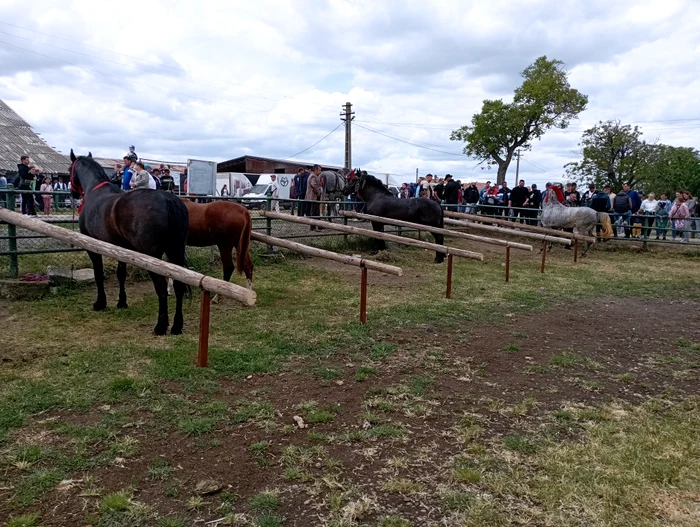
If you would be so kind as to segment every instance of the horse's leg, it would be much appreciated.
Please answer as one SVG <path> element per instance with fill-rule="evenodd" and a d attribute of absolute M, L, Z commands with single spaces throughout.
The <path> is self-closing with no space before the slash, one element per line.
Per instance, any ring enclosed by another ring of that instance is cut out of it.
<path fill-rule="evenodd" d="M 175 290 L 176 300 L 176 310 L 171 331 L 171 335 L 179 335 L 183 333 L 184 320 L 182 311 L 183 299 L 187 288 L 186 284 L 179 281 L 174 281 L 173 285 Z"/>
<path fill-rule="evenodd" d="M 380 239 L 375 239 L 375 244 L 374 242 L 376 252 L 386 250 L 386 244 L 384 240 Z M 376 232 L 384 232 L 384 224 L 375 222 L 371 222 L 373 230 Z"/>
<path fill-rule="evenodd" d="M 176 299 L 176 309 L 171 330 L 171 335 L 178 335 L 183 333 L 184 319 L 182 310 L 183 300 L 184 296 L 188 289 L 187 285 L 175 279 L 173 283 Z M 166 249 L 166 256 L 171 263 L 182 266 L 183 268 L 187 268 L 184 241 L 182 239 L 182 245 L 177 244 L 173 247 Z M 167 329 L 168 322 L 167 305 L 167 288 L 164 292 L 164 313 L 165 329 Z M 159 324 L 161 319 L 159 314 Z"/>
<path fill-rule="evenodd" d="M 126 263 L 122 262 L 118 262 L 117 272 L 117 276 L 119 283 L 119 298 L 117 308 L 127 308 L 127 298 L 125 288 L 125 282 L 127 274 Z"/>
<path fill-rule="evenodd" d="M 103 311 L 106 307 L 106 296 L 104 288 L 104 272 L 102 255 L 88 251 L 88 255 L 92 262 L 97 290 L 98 291 L 97 298 L 93 306 L 93 311 Z"/>
<path fill-rule="evenodd" d="M 167 280 L 165 277 L 149 271 L 150 277 L 154 285 L 155 290 L 158 297 L 159 305 L 158 320 L 153 332 L 157 335 L 165 335 L 168 328 L 168 305 L 167 284 Z"/>
<path fill-rule="evenodd" d="M 223 278 L 227 283 L 230 279 L 235 269 L 235 266 L 232 255 L 233 248 L 229 247 L 219 246 L 221 260 L 224 274 L 223 273 Z M 220 297 L 216 293 L 212 298 L 212 303 L 220 303 Z"/>
<path fill-rule="evenodd" d="M 444 245 L 444 235 L 436 233 L 432 233 L 433 236 L 435 240 L 436 244 L 443 245 Z M 438 252 L 436 252 L 435 263 L 441 263 L 444 261 L 445 257 L 444 253 Z"/>

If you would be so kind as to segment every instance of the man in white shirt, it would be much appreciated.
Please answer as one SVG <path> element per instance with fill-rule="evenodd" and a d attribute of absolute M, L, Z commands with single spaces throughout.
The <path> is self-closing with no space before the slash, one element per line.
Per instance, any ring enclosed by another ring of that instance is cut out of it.
<path fill-rule="evenodd" d="M 279 213 L 280 212 L 279 199 L 278 201 L 279 195 L 279 191 L 278 184 L 276 179 L 276 175 L 271 175 L 271 183 L 269 191 L 272 199 L 271 206 L 272 211 Z"/>

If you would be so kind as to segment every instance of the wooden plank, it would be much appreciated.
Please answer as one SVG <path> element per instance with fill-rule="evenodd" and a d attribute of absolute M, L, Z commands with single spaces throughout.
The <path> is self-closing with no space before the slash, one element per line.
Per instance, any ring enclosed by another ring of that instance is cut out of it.
<path fill-rule="evenodd" d="M 594 243 L 596 239 L 592 237 L 539 226 L 533 226 L 501 219 L 493 218 L 486 216 L 455 212 L 453 211 L 445 211 L 443 215 L 453 218 L 471 220 L 523 231 L 545 234 L 560 237 L 580 240 Z"/>
<path fill-rule="evenodd" d="M 28 217 L 21 214 L 4 209 L 0 209 L 0 220 L 13 224 L 28 230 L 41 233 L 74 246 L 115 259 L 184 283 L 196 287 L 233 299 L 247 305 L 255 305 L 256 295 L 253 291 L 225 281 L 204 275 L 177 265 L 130 250 L 119 247 L 64 228 L 46 223 L 35 217 Z"/>
<path fill-rule="evenodd" d="M 492 238 L 465 233 L 442 228 L 424 225 L 410 222 L 350 211 L 339 211 L 340 215 L 371 221 L 381 222 L 381 223 L 409 228 L 417 230 L 422 230 L 443 235 L 461 238 L 473 241 L 478 241 L 483 243 L 525 250 L 532 251 L 533 247 L 530 245 L 522 244 L 505 240 Z"/>
<path fill-rule="evenodd" d="M 251 239 L 267 244 L 286 248 L 300 253 L 332 260 L 345 264 L 369 269 L 397 276 L 402 276 L 402 268 L 371 260 L 341 254 L 334 252 L 312 247 L 296 242 L 269 236 L 254 232 L 253 231 Z"/>
<path fill-rule="evenodd" d="M 432 243 L 421 241 L 406 237 L 355 227 L 290 215 L 265 211 L 259 213 L 265 217 L 314 226 L 345 233 L 370 237 L 394 242 L 398 244 L 413 246 L 438 252 L 445 254 L 452 254 L 456 256 L 483 261 L 483 254 Z"/>
<path fill-rule="evenodd" d="M 521 237 L 565 245 L 572 245 L 572 240 L 567 238 L 557 237 L 542 234 L 525 232 L 506 228 L 488 225 L 478 224 L 474 222 L 470 222 L 448 218 L 444 219 L 445 224 L 457 226 L 459 227 L 498 233 L 517 237 Z"/>

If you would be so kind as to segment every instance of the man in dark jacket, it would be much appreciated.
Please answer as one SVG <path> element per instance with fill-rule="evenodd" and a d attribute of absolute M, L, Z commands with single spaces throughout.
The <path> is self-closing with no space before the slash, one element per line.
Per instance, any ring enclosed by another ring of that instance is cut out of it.
<path fill-rule="evenodd" d="M 513 208 L 513 213 L 512 215 L 513 221 L 517 221 L 517 218 L 521 218 L 524 221 L 526 217 L 525 211 L 523 210 L 529 197 L 529 192 L 525 184 L 524 180 L 520 179 L 518 186 L 511 190 L 508 206 Z"/>
<path fill-rule="evenodd" d="M 507 182 L 504 181 L 501 187 L 498 191 L 499 201 L 499 206 L 502 207 L 499 211 L 503 216 L 508 216 L 508 210 L 509 196 L 511 192 L 507 185 Z"/>
<path fill-rule="evenodd" d="M 625 236 L 626 238 L 630 237 L 631 233 L 629 225 L 632 214 L 632 209 L 633 205 L 631 199 L 625 190 L 621 190 L 615 197 L 613 207 L 615 214 L 615 223 L 619 222 L 624 226 Z M 617 229 L 614 227 L 614 235 L 617 236 Z M 630 188 L 626 184 L 625 187 Z"/>
<path fill-rule="evenodd" d="M 448 205 L 447 210 L 451 211 L 456 212 L 458 203 L 460 185 L 454 180 L 452 174 L 446 174 L 445 179 L 446 183 L 444 189 L 444 199 L 446 204 Z"/>
<path fill-rule="evenodd" d="M 479 191 L 475 183 L 471 183 L 465 191 L 463 200 L 467 207 L 466 212 L 472 214 L 476 214 L 476 205 L 479 201 L 480 197 Z"/>
<path fill-rule="evenodd" d="M 536 184 L 532 184 L 528 194 L 527 203 L 526 201 L 528 224 L 531 225 L 536 226 L 538 222 L 538 218 L 539 210 L 541 205 L 542 197 L 542 193 L 538 189 Z"/>
<path fill-rule="evenodd" d="M 594 194 L 592 195 L 589 206 L 594 210 L 598 212 L 602 212 L 606 213 L 610 210 L 611 206 L 610 199 L 608 195 L 602 190 L 596 190 Z"/>
<path fill-rule="evenodd" d="M 30 162 L 29 156 L 23 155 L 20 160 L 22 161 L 17 165 L 18 169 L 18 176 L 19 190 L 27 191 L 32 190 L 32 182 L 35 182 L 35 177 L 34 173 L 30 172 L 29 166 Z M 23 214 L 28 215 L 37 216 L 34 203 L 34 198 L 33 194 L 27 193 L 21 195 L 21 210 Z"/>

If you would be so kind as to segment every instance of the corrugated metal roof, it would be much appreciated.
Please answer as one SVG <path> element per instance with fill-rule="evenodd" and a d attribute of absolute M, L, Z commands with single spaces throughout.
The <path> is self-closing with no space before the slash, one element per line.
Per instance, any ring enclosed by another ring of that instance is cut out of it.
<path fill-rule="evenodd" d="M 31 163 L 39 166 L 43 174 L 55 174 L 68 175 L 71 163 L 68 157 L 57 152 L 44 142 L 19 115 L 15 112 L 4 102 L 0 100 L 0 172 L 16 172 L 21 155 L 29 155 Z"/>

